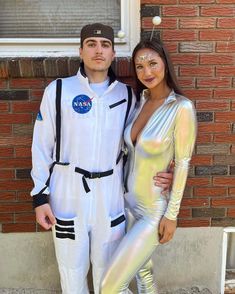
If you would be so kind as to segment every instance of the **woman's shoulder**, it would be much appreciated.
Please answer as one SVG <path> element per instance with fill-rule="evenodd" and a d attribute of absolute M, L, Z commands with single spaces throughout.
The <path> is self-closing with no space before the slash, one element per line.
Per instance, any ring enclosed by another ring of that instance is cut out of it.
<path fill-rule="evenodd" d="M 183 95 L 182 95 L 175 93 L 176 99 L 177 105 L 178 103 L 179 108 L 189 109 L 193 109 L 194 111 L 195 107 L 193 101 L 192 101 L 188 98 Z"/>

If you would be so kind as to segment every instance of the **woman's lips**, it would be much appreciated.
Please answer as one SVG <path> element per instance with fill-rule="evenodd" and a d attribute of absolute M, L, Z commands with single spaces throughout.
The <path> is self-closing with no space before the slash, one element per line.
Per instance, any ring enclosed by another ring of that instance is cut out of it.
<path fill-rule="evenodd" d="M 144 79 L 145 82 L 149 83 L 153 81 L 155 79 L 153 78 L 147 78 L 149 79 Z"/>

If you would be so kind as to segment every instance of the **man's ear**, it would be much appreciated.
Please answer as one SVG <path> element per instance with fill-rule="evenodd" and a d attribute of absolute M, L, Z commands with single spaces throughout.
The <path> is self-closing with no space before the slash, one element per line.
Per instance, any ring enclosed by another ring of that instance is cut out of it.
<path fill-rule="evenodd" d="M 79 51 L 80 59 L 82 59 L 82 48 L 80 46 Z"/>
<path fill-rule="evenodd" d="M 115 59 L 116 55 L 116 51 L 114 49 L 113 52 L 112 61 Z"/>

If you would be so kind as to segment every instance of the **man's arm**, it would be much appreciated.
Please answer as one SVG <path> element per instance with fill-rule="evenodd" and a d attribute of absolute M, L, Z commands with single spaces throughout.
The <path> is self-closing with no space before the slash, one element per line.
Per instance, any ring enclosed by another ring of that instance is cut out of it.
<path fill-rule="evenodd" d="M 48 180 L 50 176 L 50 169 L 53 163 L 53 153 L 55 142 L 55 85 L 54 83 L 45 90 L 35 124 L 34 129 L 33 139 L 32 146 L 32 168 L 31 175 L 34 183 L 34 187 L 31 193 L 33 201 L 33 207 L 35 208 L 36 218 L 37 222 L 46 230 L 50 229 L 55 222 L 55 218 L 48 203 L 48 196 L 50 192 L 48 185 Z"/>

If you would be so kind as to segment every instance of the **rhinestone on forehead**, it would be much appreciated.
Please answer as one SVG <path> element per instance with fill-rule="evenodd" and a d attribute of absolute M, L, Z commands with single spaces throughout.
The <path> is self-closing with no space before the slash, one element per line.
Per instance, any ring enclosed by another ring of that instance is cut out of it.
<path fill-rule="evenodd" d="M 142 55 L 141 55 L 137 57 L 136 58 L 136 62 L 138 62 L 149 61 L 153 59 L 153 55 L 150 53 Z"/>

